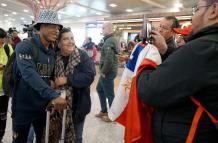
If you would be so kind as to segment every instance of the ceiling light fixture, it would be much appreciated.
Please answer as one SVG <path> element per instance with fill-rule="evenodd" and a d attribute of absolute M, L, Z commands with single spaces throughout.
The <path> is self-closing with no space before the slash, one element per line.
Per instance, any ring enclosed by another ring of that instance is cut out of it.
<path fill-rule="evenodd" d="M 23 20 L 26 18 L 22 17 L 19 19 Z"/>
<path fill-rule="evenodd" d="M 27 13 L 28 12 L 30 12 L 28 10 L 24 9 L 23 11 Z"/>
<path fill-rule="evenodd" d="M 131 9 L 126 9 L 126 12 L 133 12 L 133 10 Z"/>
<path fill-rule="evenodd" d="M 5 17 L 8 17 L 8 14 L 4 14 Z"/>
<path fill-rule="evenodd" d="M 177 7 L 173 7 L 175 8 L 170 9 L 170 12 L 179 12 L 181 10 Z"/>
<path fill-rule="evenodd" d="M 102 15 L 102 13 L 100 12 L 96 12 L 97 15 Z"/>
<path fill-rule="evenodd" d="M 82 7 L 81 6 L 80 11 L 85 12 L 87 11 L 87 9 Z"/>
<path fill-rule="evenodd" d="M 176 2 L 175 7 L 180 8 L 184 7 L 183 6 L 183 4 L 181 3 L 177 3 Z"/>
<path fill-rule="evenodd" d="M 6 7 L 8 5 L 4 3 L 1 3 L 1 7 L 2 6 Z"/>
<path fill-rule="evenodd" d="M 161 8 L 168 8 L 166 6 L 158 3 L 159 2 L 155 2 L 152 0 L 141 0 L 144 2 L 150 5 Z"/>
<path fill-rule="evenodd" d="M 16 12 L 12 12 L 12 14 L 16 15 L 17 13 Z"/>
<path fill-rule="evenodd" d="M 112 7 L 117 7 L 117 5 L 113 3 L 108 6 Z"/>

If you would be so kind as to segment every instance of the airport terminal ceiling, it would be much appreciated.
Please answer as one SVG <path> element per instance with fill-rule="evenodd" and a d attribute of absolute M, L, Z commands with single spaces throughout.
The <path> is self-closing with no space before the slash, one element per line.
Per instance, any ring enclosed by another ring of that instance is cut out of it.
<path fill-rule="evenodd" d="M 1 0 L 0 5 L 0 23 L 11 23 L 26 24 L 30 24 L 37 12 L 41 8 L 52 8 L 58 10 L 59 16 L 63 23 L 83 22 L 87 22 L 95 20 L 109 20 L 130 19 L 134 19 L 141 18 L 145 13 L 149 17 L 157 17 L 162 15 L 165 13 L 170 14 L 168 13 L 176 12 L 176 15 L 191 15 L 191 8 L 194 4 L 196 0 Z"/>

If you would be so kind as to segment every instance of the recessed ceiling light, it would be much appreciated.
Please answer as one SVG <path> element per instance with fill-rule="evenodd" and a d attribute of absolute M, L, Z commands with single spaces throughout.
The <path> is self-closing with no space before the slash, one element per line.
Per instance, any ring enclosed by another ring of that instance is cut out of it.
<path fill-rule="evenodd" d="M 80 11 L 85 12 L 87 11 L 87 9 L 82 7 L 81 6 Z"/>
<path fill-rule="evenodd" d="M 96 12 L 97 15 L 102 15 L 102 13 L 100 12 Z"/>
<path fill-rule="evenodd" d="M 108 5 L 111 7 L 117 7 L 117 5 L 112 3 L 113 4 Z"/>
<path fill-rule="evenodd" d="M 180 8 L 184 7 L 183 6 L 183 4 L 181 3 L 177 3 L 176 2 L 175 7 Z"/>
<path fill-rule="evenodd" d="M 23 20 L 26 18 L 22 17 L 19 19 Z"/>
<path fill-rule="evenodd" d="M 8 17 L 8 14 L 4 14 L 5 17 Z"/>
<path fill-rule="evenodd" d="M 25 9 L 22 11 L 26 12 L 30 12 L 28 10 Z"/>
<path fill-rule="evenodd" d="M 2 6 L 6 7 L 8 5 L 4 3 L 1 3 L 1 7 Z"/>
<path fill-rule="evenodd" d="M 171 8 L 170 11 L 171 12 L 179 12 L 181 10 L 177 7 L 173 7 L 175 8 Z"/>
<path fill-rule="evenodd" d="M 131 9 L 126 9 L 126 12 L 133 12 L 133 10 Z"/>
<path fill-rule="evenodd" d="M 12 12 L 12 14 L 16 15 L 17 13 L 16 12 Z"/>

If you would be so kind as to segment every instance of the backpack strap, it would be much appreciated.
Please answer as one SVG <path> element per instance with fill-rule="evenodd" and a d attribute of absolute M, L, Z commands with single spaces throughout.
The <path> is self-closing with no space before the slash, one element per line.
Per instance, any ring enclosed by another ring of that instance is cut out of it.
<path fill-rule="evenodd" d="M 8 44 L 5 44 L 4 47 L 5 52 L 9 60 L 10 56 L 10 49 Z"/>
<path fill-rule="evenodd" d="M 184 143 L 192 143 L 192 142 L 194 138 L 195 133 L 197 128 L 198 123 L 203 112 L 205 112 L 209 117 L 214 124 L 215 124 L 216 128 L 218 128 L 218 120 L 208 111 L 203 107 L 199 101 L 194 98 L 194 96 L 191 96 L 191 99 L 198 107 L 196 111 L 192 122 L 191 127 L 189 131 L 188 136 L 186 139 L 186 142 Z"/>

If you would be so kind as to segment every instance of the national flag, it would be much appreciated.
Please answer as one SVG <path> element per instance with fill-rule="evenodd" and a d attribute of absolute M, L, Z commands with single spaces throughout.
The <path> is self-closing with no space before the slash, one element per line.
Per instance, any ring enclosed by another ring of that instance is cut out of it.
<path fill-rule="evenodd" d="M 126 85 L 129 83 L 131 83 L 133 75 L 134 75 L 135 68 L 137 61 L 139 55 L 145 46 L 144 44 L 140 43 L 138 43 L 134 48 L 130 56 L 130 58 L 127 63 L 122 75 L 118 88 L 117 92 L 112 104 L 108 112 L 108 114 L 109 118 L 113 121 L 122 113 L 127 104 L 129 96 L 129 89 L 126 89 Z"/>
<path fill-rule="evenodd" d="M 152 141 L 150 133 L 150 123 L 152 108 L 141 103 L 138 99 L 136 89 L 136 75 L 138 68 L 141 64 L 146 66 L 147 65 L 153 66 L 155 67 L 161 63 L 161 58 L 159 53 L 157 49 L 154 45 L 148 44 L 140 51 L 138 55 L 137 60 L 135 63 L 134 67 L 134 73 L 132 73 L 127 82 L 124 77 L 123 81 L 122 80 L 123 76 L 127 77 L 128 72 L 124 73 L 123 73 L 120 84 L 118 89 L 118 93 L 115 97 L 115 99 L 111 107 L 109 114 L 109 118 L 111 114 L 112 115 L 113 119 L 119 123 L 125 126 L 125 135 L 124 137 L 125 143 L 135 143 L 133 142 L 142 143 L 151 143 Z M 128 83 L 131 85 L 131 89 L 129 90 L 126 88 Z M 120 92 L 119 90 L 120 87 Z M 132 71 L 133 72 L 133 68 Z"/>

